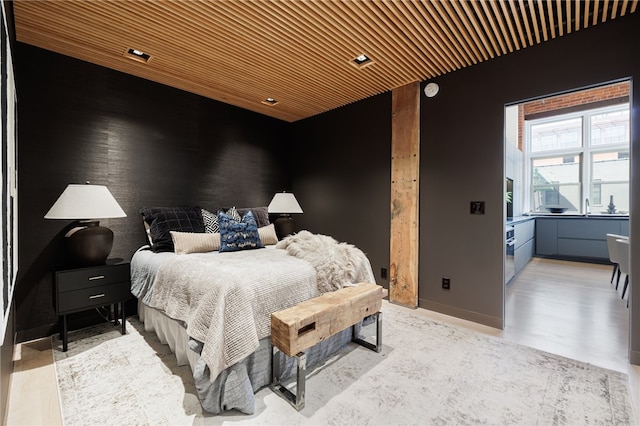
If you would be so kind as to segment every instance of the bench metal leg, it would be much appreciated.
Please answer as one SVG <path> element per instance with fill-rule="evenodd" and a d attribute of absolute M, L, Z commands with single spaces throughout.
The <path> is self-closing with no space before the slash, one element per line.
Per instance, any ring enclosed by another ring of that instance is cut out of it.
<path fill-rule="evenodd" d="M 278 355 L 285 356 L 287 355 L 278 350 L 276 346 L 273 346 L 272 351 L 272 378 L 271 389 L 277 394 L 283 398 L 299 411 L 303 409 L 305 404 L 306 367 L 306 354 L 301 352 L 294 356 L 296 360 L 297 366 L 296 393 L 291 392 L 285 385 L 280 382 L 281 371 L 280 370 L 280 360 Z"/>
<path fill-rule="evenodd" d="M 369 349 L 379 353 L 382 348 L 382 312 L 377 313 L 370 316 L 374 317 L 376 321 L 376 340 L 375 344 L 366 341 L 362 339 L 358 336 L 357 329 L 357 324 L 353 326 L 353 336 L 352 341 L 361 345 Z"/>

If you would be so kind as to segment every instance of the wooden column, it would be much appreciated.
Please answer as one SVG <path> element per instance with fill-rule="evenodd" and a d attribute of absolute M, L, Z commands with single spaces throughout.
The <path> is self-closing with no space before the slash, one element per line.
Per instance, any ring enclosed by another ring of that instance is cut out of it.
<path fill-rule="evenodd" d="M 393 90 L 392 95 L 391 205 L 390 278 L 390 301 L 404 306 L 416 308 L 418 300 L 419 218 L 419 169 L 420 121 L 419 106 L 420 82 L 415 82 Z"/>

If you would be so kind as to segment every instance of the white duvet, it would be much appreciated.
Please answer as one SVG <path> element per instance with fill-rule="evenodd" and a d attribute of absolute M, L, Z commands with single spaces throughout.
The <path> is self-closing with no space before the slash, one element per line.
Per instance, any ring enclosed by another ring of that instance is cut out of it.
<path fill-rule="evenodd" d="M 287 249 L 269 248 L 223 253 L 216 252 L 181 255 L 140 251 L 135 254 L 132 260 L 132 293 L 146 304 L 162 311 L 172 318 L 184 322 L 189 336 L 204 343 L 201 356 L 210 369 L 210 377 L 212 381 L 224 370 L 245 358 L 259 347 L 259 340 L 270 335 L 270 314 L 319 295 L 318 282 L 326 279 L 326 256 L 324 262 L 315 262 L 288 254 Z M 351 255 L 359 259 L 356 272 L 348 274 L 352 282 L 375 282 L 370 264 L 362 252 L 350 245 Z M 337 283 L 337 288 L 350 283 Z"/>

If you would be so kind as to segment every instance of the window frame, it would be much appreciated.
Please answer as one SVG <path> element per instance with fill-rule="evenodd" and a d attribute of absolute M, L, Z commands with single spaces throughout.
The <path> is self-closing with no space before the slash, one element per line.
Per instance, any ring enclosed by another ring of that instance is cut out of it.
<path fill-rule="evenodd" d="M 576 156 L 580 157 L 579 185 L 580 199 L 580 207 L 577 214 L 584 214 L 586 201 L 591 196 L 592 180 L 593 154 L 611 152 L 630 151 L 630 103 L 626 103 L 574 112 L 559 114 L 537 119 L 524 121 L 524 133 L 525 156 L 524 167 L 525 183 L 524 187 L 526 192 L 524 210 L 539 214 L 542 211 L 533 211 L 534 202 L 533 179 L 533 160 L 538 159 Z M 582 137 L 581 146 L 570 148 L 561 148 L 532 152 L 532 126 L 573 119 L 582 118 Z M 591 145 L 591 118 L 597 115 L 626 110 L 629 115 L 629 122 L 627 126 L 627 142 Z M 626 181 L 630 186 L 630 177 Z M 560 183 L 566 185 L 573 183 Z"/>

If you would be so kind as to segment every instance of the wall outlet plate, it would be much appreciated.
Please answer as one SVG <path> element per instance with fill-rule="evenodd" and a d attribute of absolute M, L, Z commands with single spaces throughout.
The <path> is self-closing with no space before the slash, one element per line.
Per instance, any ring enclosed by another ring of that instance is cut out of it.
<path fill-rule="evenodd" d="M 449 278 L 443 277 L 442 280 L 442 288 L 446 290 L 449 290 L 450 288 L 450 280 Z"/>

